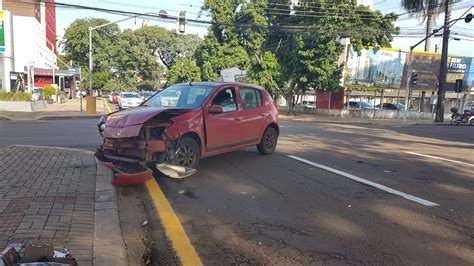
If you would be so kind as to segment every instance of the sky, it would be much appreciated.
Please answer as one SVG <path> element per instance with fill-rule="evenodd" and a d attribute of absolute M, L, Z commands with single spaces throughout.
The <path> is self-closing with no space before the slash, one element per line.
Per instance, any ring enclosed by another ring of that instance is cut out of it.
<path fill-rule="evenodd" d="M 164 10 L 170 15 L 176 16 L 180 10 L 186 10 L 188 18 L 197 19 L 203 0 L 197 0 L 90 0 L 56 0 L 56 2 L 89 6 L 142 13 L 154 12 L 158 13 L 160 10 Z M 80 18 L 95 17 L 105 18 L 111 21 L 121 20 L 124 16 L 94 11 L 67 8 L 58 6 L 56 11 L 57 19 L 57 34 L 60 40 L 64 33 L 64 29 L 68 27 L 73 21 Z M 474 49 L 471 48 L 474 44 L 474 21 L 468 24 L 461 20 L 451 28 L 452 33 L 462 34 L 457 36 L 460 40 L 451 39 L 449 43 L 449 53 L 474 57 Z M 424 24 L 415 17 L 411 17 L 407 15 L 402 15 L 396 23 L 401 29 L 402 34 L 417 32 L 424 32 Z M 374 9 L 379 10 L 383 13 L 393 12 L 399 14 L 406 13 L 400 6 L 400 0 L 374 0 Z M 407 50 L 411 46 L 423 38 L 420 34 L 421 37 L 412 38 L 402 37 L 395 37 L 391 47 Z M 473 0 L 459 0 L 453 6 L 453 10 L 451 18 L 459 18 L 469 7 L 474 6 Z M 143 19 L 138 18 L 122 22 L 118 24 L 122 30 L 128 28 L 135 29 L 141 27 Z M 187 32 L 204 36 L 207 32 L 207 25 L 194 25 L 188 24 Z M 150 20 L 148 24 L 161 26 L 170 29 L 176 29 L 176 22 Z M 432 47 L 431 51 L 435 51 L 435 46 L 438 45 L 438 53 L 441 49 L 442 37 L 436 37 L 432 39 Z M 440 14 L 436 20 L 435 24 L 435 28 L 442 26 L 444 19 L 444 15 Z M 424 50 L 424 44 L 421 44 L 414 50 Z M 474 14 L 474 7 L 469 12 Z M 199 19 L 206 19 L 205 14 Z"/>

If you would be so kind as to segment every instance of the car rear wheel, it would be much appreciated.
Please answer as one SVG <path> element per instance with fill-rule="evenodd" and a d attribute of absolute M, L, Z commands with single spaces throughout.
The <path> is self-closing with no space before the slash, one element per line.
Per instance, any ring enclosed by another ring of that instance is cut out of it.
<path fill-rule="evenodd" d="M 178 151 L 175 156 L 174 161 L 175 159 L 175 164 L 182 166 L 188 167 L 192 168 L 197 169 L 200 155 L 200 151 L 198 143 L 192 138 L 188 137 L 184 137 L 180 142 L 180 143 L 178 147 Z"/>
<path fill-rule="evenodd" d="M 278 134 L 275 128 L 271 127 L 268 127 L 265 131 L 262 137 L 260 144 L 257 145 L 257 149 L 261 154 L 266 155 L 273 153 L 276 147 L 277 143 Z"/>

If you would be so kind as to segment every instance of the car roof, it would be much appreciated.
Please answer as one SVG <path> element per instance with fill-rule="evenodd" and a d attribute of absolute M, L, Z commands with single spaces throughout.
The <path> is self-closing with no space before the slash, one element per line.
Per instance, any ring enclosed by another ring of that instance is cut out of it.
<path fill-rule="evenodd" d="M 188 84 L 195 85 L 210 86 L 219 87 L 229 85 L 233 85 L 250 87 L 262 90 L 264 90 L 264 88 L 260 86 L 253 84 L 238 82 L 193 82 L 195 81 L 188 83 L 184 83 L 172 84 L 175 85 L 190 85 Z"/>

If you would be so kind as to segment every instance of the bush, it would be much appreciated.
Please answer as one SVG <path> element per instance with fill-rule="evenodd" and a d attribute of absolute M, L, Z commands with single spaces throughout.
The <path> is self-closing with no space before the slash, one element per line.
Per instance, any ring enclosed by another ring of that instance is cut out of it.
<path fill-rule="evenodd" d="M 0 92 L 0 101 L 31 101 L 31 99 L 32 95 L 30 93 L 24 92 Z"/>
<path fill-rule="evenodd" d="M 47 85 L 43 88 L 42 93 L 43 98 L 47 100 L 51 99 L 51 96 L 56 94 L 58 93 L 58 89 L 53 86 L 54 85 L 48 84 L 50 85 Z"/>

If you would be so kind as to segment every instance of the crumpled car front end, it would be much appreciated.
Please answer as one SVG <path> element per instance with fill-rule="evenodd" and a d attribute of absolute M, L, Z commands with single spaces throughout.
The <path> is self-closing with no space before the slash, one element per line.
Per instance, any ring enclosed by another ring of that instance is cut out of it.
<path fill-rule="evenodd" d="M 178 139 L 174 136 L 169 136 L 166 130 L 173 126 L 173 118 L 189 112 L 187 109 L 166 109 L 146 107 L 140 108 L 141 107 L 109 114 L 101 119 L 98 125 L 99 132 L 103 138 L 103 143 L 100 148 L 96 153 L 96 157 L 112 169 L 116 174 L 113 184 L 119 186 L 141 184 L 151 178 L 152 172 L 149 167 L 154 168 L 157 164 L 162 166 L 168 168 L 168 162 L 174 153 Z M 183 174 L 188 174 L 191 169 L 187 169 Z"/>

